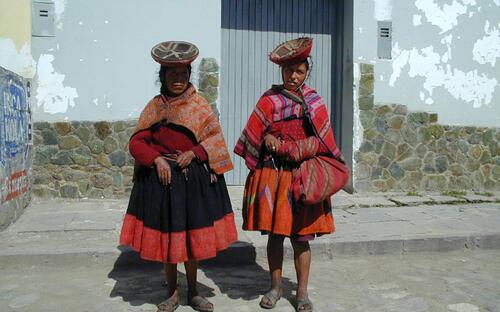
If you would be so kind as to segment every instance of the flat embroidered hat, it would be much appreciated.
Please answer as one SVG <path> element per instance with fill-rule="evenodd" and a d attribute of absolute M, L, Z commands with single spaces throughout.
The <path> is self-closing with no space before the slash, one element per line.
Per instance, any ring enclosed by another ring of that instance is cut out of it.
<path fill-rule="evenodd" d="M 151 55 L 154 60 L 160 64 L 165 66 L 172 67 L 189 65 L 196 59 L 199 54 L 198 48 L 193 44 L 188 42 L 180 41 L 165 41 L 167 42 L 162 42 L 154 46 L 151 50 Z"/>
<path fill-rule="evenodd" d="M 309 57 L 312 47 L 313 38 L 307 37 L 302 37 L 292 40 L 286 41 L 280 44 L 273 50 L 269 54 L 269 60 L 272 62 L 281 66 L 289 64 L 293 64 L 297 63 L 301 61 L 305 61 Z"/>

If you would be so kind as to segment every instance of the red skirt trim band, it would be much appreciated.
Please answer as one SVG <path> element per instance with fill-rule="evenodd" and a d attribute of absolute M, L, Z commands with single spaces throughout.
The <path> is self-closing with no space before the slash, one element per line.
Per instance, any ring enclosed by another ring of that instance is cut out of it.
<path fill-rule="evenodd" d="M 130 214 L 126 214 L 124 220 L 120 238 L 120 244 L 131 246 L 133 250 L 139 252 L 142 259 L 153 261 L 173 263 L 180 263 L 191 259 L 198 260 L 202 260 L 215 257 L 217 252 L 226 249 L 229 245 L 237 240 L 237 233 L 234 218 L 234 212 L 226 215 L 221 219 L 215 221 L 213 226 L 179 232 L 164 233 L 158 230 L 149 228 L 144 226 L 142 221 Z"/>

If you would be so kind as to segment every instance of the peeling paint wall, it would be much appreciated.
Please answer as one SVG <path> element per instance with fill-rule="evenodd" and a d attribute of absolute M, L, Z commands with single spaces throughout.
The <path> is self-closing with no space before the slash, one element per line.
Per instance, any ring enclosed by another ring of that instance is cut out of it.
<path fill-rule="evenodd" d="M 31 33 L 30 0 L 0 0 L 0 66 L 1 66 L 26 78 L 32 78 L 35 73 L 35 63 L 31 55 Z"/>
<path fill-rule="evenodd" d="M 200 56 L 193 66 L 192 81 L 198 77 L 197 68 L 202 57 L 212 57 L 220 60 L 220 48 L 221 8 L 220 0 L 190 0 L 186 1 L 160 0 L 144 1 L 139 6 L 137 1 L 125 0 L 100 1 L 96 0 L 80 1 L 56 0 L 55 5 L 55 37 L 34 37 L 32 50 L 37 70 L 33 85 L 33 98 L 34 120 L 39 121 L 83 120 L 95 121 L 100 120 L 120 120 L 137 118 L 148 100 L 158 93 L 159 87 L 157 76 L 159 66 L 150 58 L 150 49 L 156 43 L 167 40 L 183 40 L 195 43 L 200 48 Z"/>
<path fill-rule="evenodd" d="M 421 0 L 411 1 L 377 0 L 361 0 L 354 2 L 354 62 L 375 64 L 375 88 L 374 101 L 381 103 L 395 103 L 407 105 L 410 110 L 431 111 L 439 113 L 439 123 L 455 125 L 500 126 L 500 0 Z M 392 60 L 377 60 L 377 20 L 391 20 L 393 28 L 392 49 Z"/>

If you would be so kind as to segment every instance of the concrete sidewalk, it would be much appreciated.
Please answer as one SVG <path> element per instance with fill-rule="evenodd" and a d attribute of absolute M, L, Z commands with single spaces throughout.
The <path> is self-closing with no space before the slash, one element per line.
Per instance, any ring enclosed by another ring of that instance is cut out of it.
<path fill-rule="evenodd" d="M 315 258 L 329 259 L 335 255 L 389 254 L 428 251 L 447 251 L 468 248 L 500 249 L 500 194 L 472 194 L 448 196 L 439 194 L 409 195 L 399 193 L 369 194 L 365 193 L 352 195 L 341 193 L 334 196 L 334 214 L 336 222 L 336 233 L 318 238 L 311 243 Z M 53 263 L 82 262 L 117 259 L 123 265 L 136 261 L 137 254 L 117 246 L 121 222 L 127 206 L 127 199 L 77 200 L 54 199 L 50 200 L 34 200 L 17 222 L 0 233 L 0 263 L 37 264 L 49 261 Z M 242 187 L 231 187 L 230 192 L 239 229 L 239 241 L 223 252 L 212 262 L 230 264 L 248 264 L 265 258 L 266 237 L 257 232 L 241 232 L 241 215 Z M 285 251 L 290 254 L 291 250 L 288 242 Z"/>

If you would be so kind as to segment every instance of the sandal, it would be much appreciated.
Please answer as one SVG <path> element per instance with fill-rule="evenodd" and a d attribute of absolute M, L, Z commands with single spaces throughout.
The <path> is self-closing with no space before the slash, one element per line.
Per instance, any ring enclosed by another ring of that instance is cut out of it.
<path fill-rule="evenodd" d="M 306 298 L 298 300 L 297 299 L 297 304 L 296 311 L 299 312 L 312 312 L 313 310 L 313 305 L 309 298 L 307 296 Z"/>
<path fill-rule="evenodd" d="M 278 300 L 281 298 L 282 294 L 282 290 L 273 288 L 274 289 L 269 290 L 266 294 L 264 294 L 259 304 L 262 308 L 269 309 L 271 309 L 275 307 Z"/>
<path fill-rule="evenodd" d="M 194 310 L 202 312 L 210 312 L 214 311 L 214 309 L 213 304 L 204 297 L 200 296 L 201 295 L 197 295 L 195 296 L 194 296 L 188 300 L 189 304 Z"/>
<path fill-rule="evenodd" d="M 158 308 L 157 312 L 171 312 L 175 311 L 178 307 L 179 306 L 179 302 L 177 299 L 177 301 L 171 297 L 157 305 L 157 309 Z"/>

